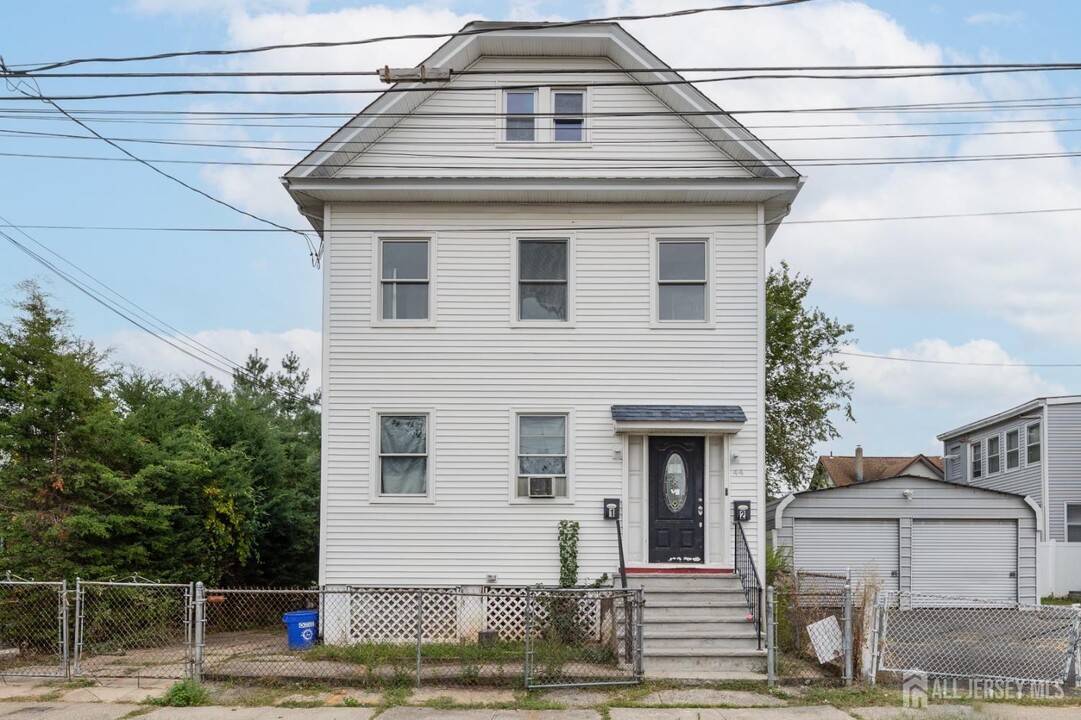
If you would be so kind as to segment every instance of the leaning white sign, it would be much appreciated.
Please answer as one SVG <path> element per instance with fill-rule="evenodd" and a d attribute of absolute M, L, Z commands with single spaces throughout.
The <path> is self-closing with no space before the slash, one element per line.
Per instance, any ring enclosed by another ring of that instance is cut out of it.
<path fill-rule="evenodd" d="M 831 615 L 819 621 L 807 626 L 807 631 L 813 645 L 820 664 L 824 664 L 843 656 L 843 640 L 840 626 L 837 617 Z"/>

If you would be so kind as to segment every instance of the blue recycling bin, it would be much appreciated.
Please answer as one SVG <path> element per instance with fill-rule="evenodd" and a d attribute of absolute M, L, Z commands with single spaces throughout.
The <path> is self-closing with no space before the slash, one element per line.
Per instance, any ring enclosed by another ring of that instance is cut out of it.
<path fill-rule="evenodd" d="M 316 640 L 319 612 L 314 610 L 303 610 L 286 613 L 281 617 L 287 628 L 288 646 L 290 650 L 303 650 L 311 648 Z"/>

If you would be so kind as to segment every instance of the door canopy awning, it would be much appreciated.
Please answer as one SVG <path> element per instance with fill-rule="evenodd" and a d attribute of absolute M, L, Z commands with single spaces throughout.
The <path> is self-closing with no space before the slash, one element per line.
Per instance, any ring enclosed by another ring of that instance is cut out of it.
<path fill-rule="evenodd" d="M 612 405 L 611 411 L 616 433 L 687 434 L 701 435 L 730 434 L 738 432 L 747 421 L 742 407 L 733 405 Z"/>

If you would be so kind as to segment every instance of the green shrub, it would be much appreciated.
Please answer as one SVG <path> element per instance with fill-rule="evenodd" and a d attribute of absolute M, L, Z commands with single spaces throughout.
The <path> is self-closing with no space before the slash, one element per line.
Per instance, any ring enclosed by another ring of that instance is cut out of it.
<path fill-rule="evenodd" d="M 170 707 L 188 707 L 206 705 L 211 701 L 208 691 L 200 684 L 192 680 L 184 680 L 171 686 L 162 697 L 157 700 L 155 704 Z"/>

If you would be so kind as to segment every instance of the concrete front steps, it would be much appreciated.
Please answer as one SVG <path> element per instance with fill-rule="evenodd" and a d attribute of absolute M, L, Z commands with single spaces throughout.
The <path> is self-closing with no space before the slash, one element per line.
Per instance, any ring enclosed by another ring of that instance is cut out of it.
<path fill-rule="evenodd" d="M 643 616 L 643 657 L 646 676 L 656 678 L 711 680 L 765 678 L 765 650 L 759 650 L 753 623 L 747 619 L 748 612 L 739 576 L 733 573 L 701 574 L 664 573 L 629 574 L 629 585 L 645 587 L 645 606 Z"/>

